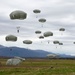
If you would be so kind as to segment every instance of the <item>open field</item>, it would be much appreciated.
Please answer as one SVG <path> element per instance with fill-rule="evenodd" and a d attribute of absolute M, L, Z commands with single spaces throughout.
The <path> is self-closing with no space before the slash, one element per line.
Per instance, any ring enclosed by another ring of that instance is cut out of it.
<path fill-rule="evenodd" d="M 48 59 L 27 59 L 19 65 L 15 66 L 8 66 L 5 64 L 7 59 L 0 59 L 0 75 L 75 75 L 75 60 L 67 59 L 69 60 L 65 59 L 50 59 L 52 60 Z"/>

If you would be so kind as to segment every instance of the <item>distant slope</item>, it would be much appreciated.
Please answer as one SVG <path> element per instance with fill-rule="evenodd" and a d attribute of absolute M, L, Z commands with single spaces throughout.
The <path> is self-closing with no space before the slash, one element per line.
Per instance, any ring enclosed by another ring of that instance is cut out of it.
<path fill-rule="evenodd" d="M 61 57 L 59 58 L 74 58 L 74 56 L 63 54 L 57 54 Z"/>
<path fill-rule="evenodd" d="M 11 57 L 15 56 L 28 57 L 46 57 L 47 53 L 48 54 L 50 53 L 42 50 L 38 51 L 40 50 L 31 50 L 23 48 L 15 47 L 2 47 L 4 48 L 0 48 L 0 56 Z"/>
<path fill-rule="evenodd" d="M 6 46 L 0 45 L 0 48 L 4 48 Z"/>
<path fill-rule="evenodd" d="M 16 56 L 25 57 L 32 57 L 30 58 L 36 57 L 34 58 L 39 57 L 41 57 L 42 58 L 47 56 L 47 54 L 54 54 L 56 53 L 49 52 L 42 50 L 33 50 L 24 48 L 14 47 L 7 47 L 0 45 L 0 57 L 12 57 Z M 60 54 L 56 54 L 59 55 L 60 58 L 75 58 L 75 57 L 71 56 L 72 55 Z"/>

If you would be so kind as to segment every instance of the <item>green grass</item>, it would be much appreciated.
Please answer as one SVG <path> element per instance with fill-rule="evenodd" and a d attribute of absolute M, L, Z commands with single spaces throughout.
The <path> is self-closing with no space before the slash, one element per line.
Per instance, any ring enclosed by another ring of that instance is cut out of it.
<path fill-rule="evenodd" d="M 42 59 L 28 59 L 23 62 L 19 65 L 15 66 L 7 66 L 5 65 L 6 61 L 6 59 L 0 59 L 1 64 L 0 65 L 0 75 L 75 75 L 75 60 L 56 60 Z"/>

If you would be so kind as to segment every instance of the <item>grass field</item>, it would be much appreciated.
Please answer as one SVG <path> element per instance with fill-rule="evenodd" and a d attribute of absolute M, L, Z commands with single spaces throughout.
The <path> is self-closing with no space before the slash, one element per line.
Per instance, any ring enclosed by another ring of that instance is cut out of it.
<path fill-rule="evenodd" d="M 52 60 L 48 59 L 27 59 L 19 65 L 15 66 L 8 66 L 5 64 L 7 60 L 8 59 L 0 59 L 0 75 L 75 75 L 75 60 L 69 60 L 71 59 L 65 60 L 67 59 L 63 60 L 65 59 L 58 59 L 54 60 L 56 59 L 50 59 Z"/>

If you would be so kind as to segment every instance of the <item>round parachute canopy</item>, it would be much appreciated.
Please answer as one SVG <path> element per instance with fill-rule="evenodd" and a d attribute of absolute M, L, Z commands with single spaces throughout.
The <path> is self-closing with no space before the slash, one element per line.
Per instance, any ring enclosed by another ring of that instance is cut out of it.
<path fill-rule="evenodd" d="M 23 43 L 26 44 L 32 44 L 32 41 L 30 40 L 24 40 Z"/>
<path fill-rule="evenodd" d="M 26 59 L 19 57 L 13 57 L 15 58 L 8 59 L 6 63 L 6 65 L 18 65 L 23 61 Z"/>
<path fill-rule="evenodd" d="M 55 54 L 54 54 L 48 54 L 47 57 L 50 58 L 55 58 L 59 56 Z"/>
<path fill-rule="evenodd" d="M 39 22 L 43 23 L 46 22 L 46 19 L 42 18 L 38 20 L 40 21 Z"/>
<path fill-rule="evenodd" d="M 59 31 L 65 31 L 65 28 L 60 28 Z"/>
<path fill-rule="evenodd" d="M 5 37 L 6 41 L 17 41 L 17 37 L 13 35 L 9 35 Z"/>
<path fill-rule="evenodd" d="M 27 15 L 28 14 L 24 12 L 19 10 L 17 10 L 10 13 L 10 19 L 13 19 L 11 20 L 16 19 L 20 19 L 21 20 L 26 19 Z"/>
<path fill-rule="evenodd" d="M 34 14 L 35 12 L 36 14 L 42 12 L 38 9 L 33 10 Z"/>
<path fill-rule="evenodd" d="M 75 44 L 75 42 L 72 43 Z"/>
<path fill-rule="evenodd" d="M 59 44 L 59 42 L 60 41 L 56 40 L 52 42 L 55 44 Z"/>
<path fill-rule="evenodd" d="M 49 32 L 46 32 L 43 34 L 45 38 L 46 37 L 53 36 L 53 33 L 48 31 Z"/>
<path fill-rule="evenodd" d="M 34 32 L 37 34 L 41 34 L 41 31 L 38 30 Z"/>
<path fill-rule="evenodd" d="M 63 43 L 59 43 L 59 45 L 63 45 Z"/>
<path fill-rule="evenodd" d="M 44 36 L 39 36 L 39 39 L 44 39 Z"/>

